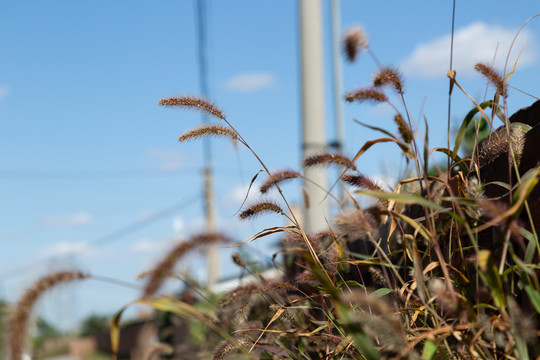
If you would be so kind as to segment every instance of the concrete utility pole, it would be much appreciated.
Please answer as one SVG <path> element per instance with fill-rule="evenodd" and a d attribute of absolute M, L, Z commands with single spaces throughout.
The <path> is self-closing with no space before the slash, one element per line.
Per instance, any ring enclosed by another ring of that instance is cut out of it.
<path fill-rule="evenodd" d="M 204 171 L 204 183 L 205 213 L 207 224 L 207 232 L 216 232 L 216 226 L 214 204 L 215 202 L 213 188 L 213 174 L 212 155 L 210 139 L 206 137 L 203 141 Z M 198 57 L 199 65 L 201 94 L 204 98 L 208 98 L 209 93 L 206 48 L 207 44 L 206 31 L 206 4 L 205 0 L 197 0 L 198 36 Z M 207 267 L 208 273 L 207 288 L 211 291 L 219 279 L 219 256 L 217 244 L 213 244 L 208 247 L 207 254 Z M 207 115 L 203 115 L 202 121 L 204 124 L 208 123 Z"/>
<path fill-rule="evenodd" d="M 322 17 L 322 7 L 321 0 L 299 0 L 300 47 L 302 117 L 302 142 L 303 158 L 322 153 L 326 148 L 325 125 L 323 54 Z M 325 210 L 326 201 L 321 203 L 326 193 L 312 183 L 305 181 L 304 187 L 309 197 L 310 205 L 305 211 L 303 228 L 309 233 L 326 229 Z M 326 171 L 322 168 L 312 168 L 304 168 L 304 176 L 326 189 L 327 185 Z"/>
<path fill-rule="evenodd" d="M 331 0 L 331 17 L 332 39 L 333 77 L 334 112 L 336 137 L 335 142 L 335 148 L 340 154 L 343 150 L 344 142 L 344 128 L 342 112 L 342 105 L 343 101 L 342 94 L 342 68 L 341 63 L 340 40 L 340 0 Z"/>

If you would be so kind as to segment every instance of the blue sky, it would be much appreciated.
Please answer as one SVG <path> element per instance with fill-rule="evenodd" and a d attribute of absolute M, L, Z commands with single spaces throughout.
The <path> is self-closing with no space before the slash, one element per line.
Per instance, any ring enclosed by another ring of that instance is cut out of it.
<path fill-rule="evenodd" d="M 48 271 L 70 267 L 135 283 L 135 276 L 155 263 L 177 236 L 188 236 L 204 228 L 200 174 L 202 163 L 202 142 L 178 144 L 177 139 L 182 132 L 198 125 L 201 117 L 196 113 L 159 108 L 158 99 L 175 95 L 199 93 L 194 1 L 5 1 L 0 7 L 0 190 L 3 211 L 0 220 L 0 295 L 14 302 L 26 286 Z M 268 1 L 208 1 L 208 54 L 211 97 L 271 169 L 298 168 L 300 157 L 299 67 L 296 0 Z M 360 24 L 367 32 L 371 47 L 382 64 L 398 66 L 405 75 L 407 103 L 421 139 L 424 131 L 421 108 L 430 125 L 430 147 L 445 145 L 448 90 L 449 39 L 452 7 L 451 1 L 375 2 L 341 0 L 341 30 Z M 509 45 L 520 26 L 540 10 L 533 0 L 509 6 L 507 1 L 457 2 L 454 62 L 458 80 L 475 99 L 483 100 L 487 84 L 471 69 L 477 61 L 492 61 L 502 71 Z M 220 229 L 239 241 L 265 226 L 282 224 L 282 220 L 274 217 L 253 223 L 240 223 L 234 218 L 246 185 L 260 167 L 245 149 L 236 149 L 226 141 L 216 140 L 213 145 Z M 91 280 L 53 292 L 40 307 L 41 312 L 60 326 L 67 327 L 92 312 L 111 313 L 138 296 L 138 291 Z M 521 49 L 520 63 L 509 84 L 537 96 L 540 24 L 536 18 L 524 28 L 510 57 L 512 65 Z M 346 105 L 344 109 L 346 133 L 345 151 L 352 156 L 364 142 L 379 135 L 354 124 L 352 117 L 394 131 L 392 110 L 386 106 Z M 380 146 L 366 153 L 357 164 L 368 176 L 395 179 L 403 165 L 399 152 L 390 146 Z M 367 54 L 362 54 L 356 64 L 343 63 L 344 92 L 368 84 L 376 65 Z M 452 118 L 454 128 L 472 106 L 461 92 L 454 90 Z M 331 71 L 326 68 L 328 139 L 333 141 Z M 249 256 L 265 259 L 272 255 L 272 239 L 255 242 Z M 509 100 L 509 113 L 532 103 L 534 99 L 511 89 Z M 330 66 L 329 20 L 328 1 L 324 1 L 325 66 Z M 140 224 L 172 206 L 178 207 L 147 226 L 118 235 L 117 231 Z M 205 278 L 203 259 L 194 255 L 186 265 L 201 280 Z M 223 273 L 231 274 L 234 268 L 229 264 L 230 248 L 222 252 Z M 296 186 L 287 186 L 288 197 L 293 203 L 300 198 Z"/>

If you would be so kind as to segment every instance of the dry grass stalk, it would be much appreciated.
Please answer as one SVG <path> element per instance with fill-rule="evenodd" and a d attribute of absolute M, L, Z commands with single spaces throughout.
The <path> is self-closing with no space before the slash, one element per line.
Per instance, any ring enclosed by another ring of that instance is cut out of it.
<path fill-rule="evenodd" d="M 356 26 L 348 30 L 344 37 L 343 44 L 343 49 L 345 54 L 348 61 L 353 62 L 357 56 L 363 49 L 368 47 L 368 41 L 365 32 L 360 27 Z"/>
<path fill-rule="evenodd" d="M 333 164 L 339 165 L 348 168 L 355 170 L 356 168 L 353 162 L 347 157 L 340 154 L 332 153 L 325 153 L 317 155 L 308 157 L 304 159 L 303 164 L 304 167 L 321 166 Z"/>
<path fill-rule="evenodd" d="M 261 193 L 266 193 L 271 187 L 281 183 L 283 181 L 301 177 L 301 174 L 295 171 L 291 170 L 284 170 L 282 171 L 276 172 L 267 178 L 265 182 L 261 185 L 260 190 Z"/>
<path fill-rule="evenodd" d="M 183 96 L 181 97 L 173 97 L 165 99 L 160 100 L 159 104 L 163 106 L 180 107 L 201 111 L 209 115 L 215 116 L 223 120 L 226 120 L 221 110 L 213 104 L 207 100 L 201 97 L 193 96 Z"/>
<path fill-rule="evenodd" d="M 280 206 L 273 202 L 269 201 L 265 201 L 263 202 L 255 203 L 239 214 L 240 219 L 247 219 L 262 213 L 271 212 L 283 215 L 284 214 L 283 210 Z"/>
<path fill-rule="evenodd" d="M 390 86 L 395 89 L 398 93 L 403 94 L 403 83 L 402 76 L 397 70 L 390 67 L 383 67 L 380 71 L 376 73 L 373 79 L 373 85 L 378 88 L 379 87 Z"/>
<path fill-rule="evenodd" d="M 401 114 L 397 113 L 394 117 L 394 121 L 397 125 L 398 126 L 398 130 L 402 138 L 405 142 L 405 143 L 410 144 L 413 140 L 413 135 L 412 131 L 408 125 L 406 123 L 403 118 Z"/>
<path fill-rule="evenodd" d="M 378 90 L 374 88 L 364 88 L 349 92 L 345 97 L 345 100 L 349 102 L 358 101 L 358 102 L 369 101 L 377 103 L 385 102 L 389 101 L 387 97 L 383 92 Z"/>
<path fill-rule="evenodd" d="M 179 141 L 182 142 L 196 139 L 207 136 L 215 136 L 228 137 L 234 140 L 238 140 L 238 135 L 234 131 L 229 128 L 224 126 L 212 125 L 204 125 L 188 131 L 183 134 L 179 137 Z"/>
<path fill-rule="evenodd" d="M 74 280 L 87 278 L 90 276 L 80 272 L 70 271 L 58 272 L 47 275 L 41 278 L 32 285 L 22 296 L 18 302 L 9 323 L 8 342 L 8 353 L 10 359 L 22 359 L 25 345 L 30 315 L 34 305 L 39 298 L 48 290 L 61 283 L 69 282 Z"/>
<path fill-rule="evenodd" d="M 484 76 L 488 81 L 490 83 L 495 87 L 497 91 L 501 96 L 506 97 L 507 95 L 507 87 L 502 78 L 500 74 L 492 67 L 486 64 L 478 63 L 475 66 L 475 70 Z"/>
<path fill-rule="evenodd" d="M 169 274 L 173 273 L 174 266 L 175 266 L 179 259 L 194 249 L 212 244 L 229 242 L 228 238 L 221 234 L 215 233 L 205 233 L 191 237 L 188 241 L 176 245 L 166 256 L 150 273 L 149 278 L 144 288 L 142 297 L 146 299 L 154 296 L 161 286 L 164 280 L 167 279 Z"/>

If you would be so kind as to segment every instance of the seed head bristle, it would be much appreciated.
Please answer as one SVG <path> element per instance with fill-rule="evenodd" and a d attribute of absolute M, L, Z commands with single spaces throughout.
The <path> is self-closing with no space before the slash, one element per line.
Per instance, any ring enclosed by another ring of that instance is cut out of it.
<path fill-rule="evenodd" d="M 405 143 L 410 144 L 413 140 L 413 135 L 411 130 L 404 120 L 401 114 L 397 113 L 394 117 L 394 121 L 397 125 L 398 126 L 398 130 L 402 138 L 405 142 Z"/>
<path fill-rule="evenodd" d="M 364 88 L 349 92 L 345 97 L 345 100 L 349 102 L 358 101 L 358 102 L 369 101 L 377 103 L 383 102 L 387 102 L 388 100 L 387 96 L 383 92 L 378 90 L 374 88 Z"/>
<path fill-rule="evenodd" d="M 368 41 L 365 33 L 361 27 L 356 26 L 349 29 L 346 33 L 344 37 L 343 44 L 343 49 L 345 54 L 348 61 L 353 62 L 357 56 L 363 49 L 368 47 Z"/>
<path fill-rule="evenodd" d="M 305 158 L 303 162 L 303 167 L 322 166 L 334 164 L 339 165 L 355 170 L 356 168 L 353 162 L 347 157 L 340 154 L 332 153 L 325 153 Z"/>
<path fill-rule="evenodd" d="M 380 87 L 389 86 L 393 87 L 398 93 L 403 94 L 403 82 L 401 74 L 397 70 L 390 67 L 383 67 L 380 71 L 375 74 L 373 81 L 373 85 L 378 88 Z"/>
<path fill-rule="evenodd" d="M 222 243 L 229 242 L 228 238 L 221 234 L 215 233 L 204 233 L 192 237 L 187 241 L 176 245 L 154 268 L 150 273 L 146 284 L 144 288 L 142 297 L 146 299 L 150 298 L 156 294 L 163 282 L 173 271 L 175 265 L 183 256 L 194 249 L 217 243 Z"/>
<path fill-rule="evenodd" d="M 223 120 L 226 120 L 221 110 L 213 104 L 207 100 L 201 97 L 191 96 L 183 96 L 181 97 L 173 97 L 165 99 L 160 100 L 159 104 L 163 106 L 181 107 L 189 109 L 198 110 L 203 112 L 209 115 L 215 116 Z"/>
<path fill-rule="evenodd" d="M 188 131 L 183 134 L 179 137 L 179 141 L 182 142 L 192 140 L 206 136 L 213 136 L 228 137 L 234 140 L 238 140 L 238 135 L 234 131 L 229 128 L 224 126 L 212 125 L 203 125 Z"/>
<path fill-rule="evenodd" d="M 506 97 L 507 95 L 507 87 L 502 78 L 500 74 L 492 67 L 486 64 L 478 63 L 475 66 L 475 70 L 484 76 L 488 81 L 490 83 L 497 89 L 497 91 L 501 96 Z"/>
<path fill-rule="evenodd" d="M 246 219 L 265 212 L 271 212 L 283 215 L 284 213 L 281 207 L 275 203 L 270 201 L 265 201 L 263 202 L 255 203 L 242 212 L 239 216 L 242 219 Z"/>
<path fill-rule="evenodd" d="M 301 177 L 301 174 L 295 171 L 291 170 L 286 170 L 282 171 L 276 172 L 267 178 L 265 182 L 261 185 L 260 190 L 261 193 L 266 193 L 271 187 L 284 181 L 296 178 Z"/>
<path fill-rule="evenodd" d="M 70 271 L 58 272 L 47 275 L 41 278 L 37 281 L 28 289 L 27 289 L 18 302 L 16 307 L 10 319 L 8 337 L 8 351 L 10 359 L 22 359 L 23 354 L 27 337 L 27 333 L 30 315 L 34 305 L 39 298 L 48 290 L 61 283 L 69 282 L 74 280 L 87 278 L 90 276 L 80 272 Z"/>

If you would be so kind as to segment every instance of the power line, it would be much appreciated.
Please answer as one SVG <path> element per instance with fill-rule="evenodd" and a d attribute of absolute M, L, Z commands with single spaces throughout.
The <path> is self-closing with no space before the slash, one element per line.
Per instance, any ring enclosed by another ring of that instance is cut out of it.
<path fill-rule="evenodd" d="M 135 179 L 168 178 L 192 176 L 200 173 L 200 167 L 194 167 L 186 168 L 182 167 L 181 169 L 170 171 L 156 171 L 134 170 L 125 170 L 113 171 L 101 170 L 77 171 L 67 170 L 47 171 L 25 170 L 0 170 L 0 180 L 91 180 L 126 179 L 124 178 Z M 215 170 L 230 176 L 235 176 L 234 171 L 227 167 L 218 168 Z"/>
<path fill-rule="evenodd" d="M 137 231 L 159 220 L 197 203 L 200 198 L 199 195 L 186 199 L 171 206 L 157 212 L 143 220 L 138 220 L 114 231 L 106 235 L 89 242 L 90 245 L 99 246 L 108 245 L 123 238 L 128 235 Z M 35 269 L 36 265 L 42 263 L 46 263 L 57 258 L 53 255 L 36 262 L 35 262 L 14 268 L 0 273 L 0 279 L 15 277 L 24 273 L 29 270 Z"/>

